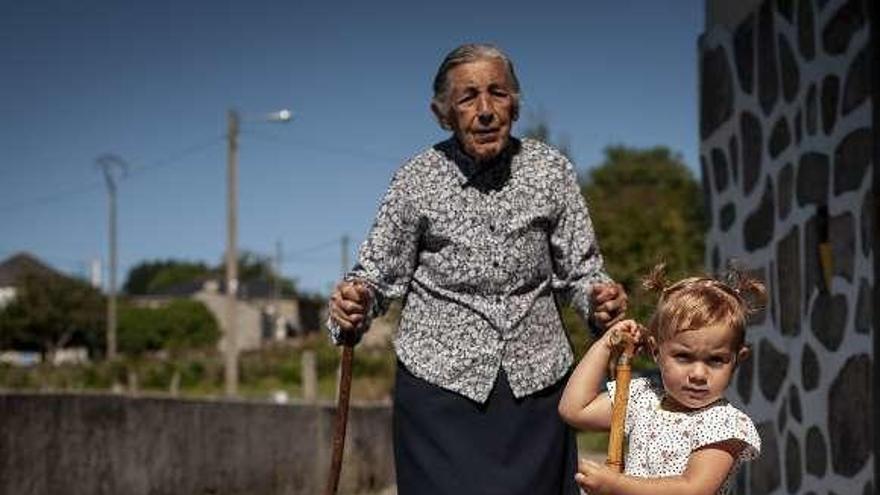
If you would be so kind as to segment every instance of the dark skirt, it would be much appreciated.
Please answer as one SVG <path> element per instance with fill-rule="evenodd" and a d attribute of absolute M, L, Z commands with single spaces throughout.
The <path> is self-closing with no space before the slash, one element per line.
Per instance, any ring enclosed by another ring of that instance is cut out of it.
<path fill-rule="evenodd" d="M 565 379 L 539 392 L 520 399 L 514 397 L 504 372 L 500 371 L 488 401 L 484 404 L 479 404 L 456 393 L 445 390 L 414 376 L 398 361 L 394 397 L 394 443 L 398 495 L 572 495 L 580 493 L 574 480 L 577 453 L 574 432 L 558 417 L 557 408 L 565 383 Z"/>

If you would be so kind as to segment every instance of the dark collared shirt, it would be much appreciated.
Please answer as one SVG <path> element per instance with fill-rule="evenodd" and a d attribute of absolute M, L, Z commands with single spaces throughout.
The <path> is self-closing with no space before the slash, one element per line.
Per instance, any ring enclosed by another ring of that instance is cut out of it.
<path fill-rule="evenodd" d="M 370 317 L 383 313 L 392 299 L 405 299 L 399 327 L 393 341 L 398 358 L 417 377 L 482 403 L 487 398 L 500 368 L 504 367 L 514 394 L 519 398 L 547 387 L 563 377 L 573 362 L 572 352 L 562 324 L 554 295 L 573 304 L 585 320 L 590 314 L 588 292 L 593 283 L 609 281 L 594 236 L 591 221 L 570 161 L 558 151 L 536 140 L 513 140 L 503 155 L 492 164 L 477 164 L 461 151 L 454 138 L 438 144 L 405 163 L 395 174 L 367 238 L 360 248 L 358 262 L 346 278 L 364 279 L 375 292 Z M 331 332 L 338 342 L 338 328 L 331 324 Z"/>

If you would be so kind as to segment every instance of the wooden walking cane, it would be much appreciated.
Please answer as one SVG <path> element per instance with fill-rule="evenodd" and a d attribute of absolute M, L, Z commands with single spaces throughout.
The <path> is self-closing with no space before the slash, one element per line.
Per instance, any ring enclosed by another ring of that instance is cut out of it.
<path fill-rule="evenodd" d="M 617 472 L 623 472 L 623 459 L 625 423 L 631 375 L 631 360 L 635 352 L 635 344 L 631 338 L 623 337 L 619 334 L 614 334 L 612 338 L 612 345 L 617 349 L 616 358 L 611 361 L 615 363 L 615 379 L 616 383 L 612 409 L 612 415 L 606 465 Z"/>
<path fill-rule="evenodd" d="M 325 487 L 324 495 L 336 495 L 341 471 L 341 466 L 343 455 L 349 407 L 352 373 L 352 365 L 354 345 L 353 339 L 349 338 L 343 344 L 339 385 L 339 393 L 336 411 L 332 444 L 332 453 L 330 470 Z"/>
<path fill-rule="evenodd" d="M 352 364 L 354 347 L 358 340 L 355 332 L 343 332 L 342 352 L 340 368 L 339 389 L 333 434 L 331 464 L 323 495 L 335 495 L 337 491 L 341 470 L 349 408 L 352 376 Z M 360 281 L 355 281 L 354 284 L 360 284 Z"/>

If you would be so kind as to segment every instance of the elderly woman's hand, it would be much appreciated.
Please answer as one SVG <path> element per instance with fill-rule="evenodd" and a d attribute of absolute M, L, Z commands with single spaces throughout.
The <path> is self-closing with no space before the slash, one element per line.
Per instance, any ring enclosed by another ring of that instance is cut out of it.
<path fill-rule="evenodd" d="M 627 296 L 621 284 L 613 283 L 603 283 L 594 285 L 591 291 L 590 296 L 593 309 L 592 318 L 594 324 L 603 331 L 615 323 L 623 319 L 627 306 Z"/>
<path fill-rule="evenodd" d="M 371 301 L 372 294 L 369 288 L 362 283 L 355 281 L 342 281 L 335 287 L 330 299 L 330 316 L 342 331 L 352 331 L 358 329 L 365 320 Z"/>

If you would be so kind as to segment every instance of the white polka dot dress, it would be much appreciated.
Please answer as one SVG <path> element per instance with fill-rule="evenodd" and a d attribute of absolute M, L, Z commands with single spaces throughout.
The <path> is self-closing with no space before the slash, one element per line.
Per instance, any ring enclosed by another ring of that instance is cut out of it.
<path fill-rule="evenodd" d="M 760 452 L 760 439 L 752 420 L 744 413 L 723 399 L 701 409 L 685 412 L 674 412 L 661 409 L 661 401 L 664 395 L 662 387 L 653 384 L 646 378 L 636 378 L 631 381 L 625 428 L 625 433 L 629 440 L 625 461 L 625 473 L 632 476 L 653 478 L 680 475 L 685 471 L 690 453 L 704 446 L 732 439 L 739 440 L 746 444 L 717 494 L 727 494 L 736 472 L 743 462 L 756 458 Z M 608 387 L 609 396 L 614 399 L 615 382 L 609 382 Z"/>

